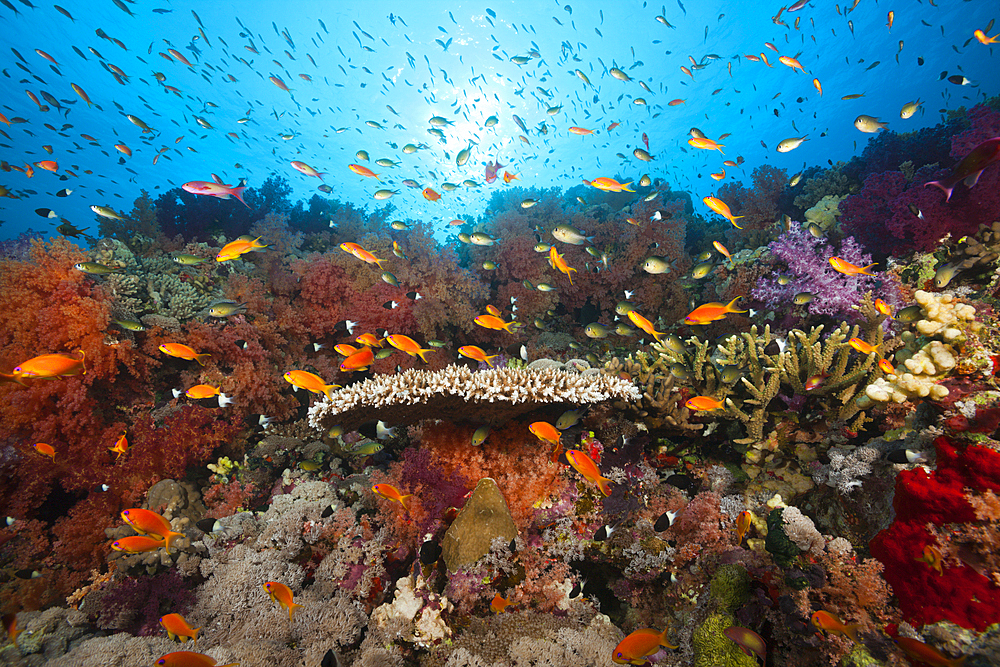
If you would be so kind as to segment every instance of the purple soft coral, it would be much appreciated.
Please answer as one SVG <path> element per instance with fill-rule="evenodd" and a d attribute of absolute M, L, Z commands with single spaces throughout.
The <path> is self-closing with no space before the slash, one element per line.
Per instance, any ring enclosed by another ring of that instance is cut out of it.
<path fill-rule="evenodd" d="M 865 266 L 871 263 L 870 257 L 852 237 L 845 238 L 838 251 L 825 239 L 816 239 L 799 224 L 793 223 L 791 229 L 768 246 L 773 257 L 787 266 L 792 278 L 783 286 L 775 276 L 761 279 L 750 294 L 754 297 L 774 310 L 787 309 L 796 294 L 808 292 L 815 298 L 807 305 L 810 315 L 825 315 L 850 321 L 857 319 L 858 311 L 853 308 L 859 301 L 864 292 L 869 291 L 895 307 L 901 303 L 894 282 L 864 275 L 846 276 L 837 272 L 830 266 L 829 258 L 836 256 L 858 266 Z"/>

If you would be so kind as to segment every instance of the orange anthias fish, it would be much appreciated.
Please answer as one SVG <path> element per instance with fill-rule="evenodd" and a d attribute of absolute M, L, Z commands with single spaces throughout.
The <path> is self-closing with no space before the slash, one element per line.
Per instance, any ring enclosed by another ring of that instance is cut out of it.
<path fill-rule="evenodd" d="M 610 480 L 602 476 L 598 467 L 594 461 L 583 451 L 572 449 L 566 450 L 566 457 L 569 463 L 588 481 L 594 483 L 605 497 L 611 496 Z"/>
<path fill-rule="evenodd" d="M 241 180 L 240 184 L 234 187 L 209 181 L 193 181 L 185 183 L 181 186 L 183 190 L 193 194 L 208 196 L 213 196 L 222 199 L 228 199 L 233 196 L 249 208 L 249 207 L 243 199 L 242 194 L 246 188 L 245 181 Z"/>
<path fill-rule="evenodd" d="M 923 562 L 936 571 L 939 575 L 943 575 L 943 558 L 941 553 L 934 545 L 926 545 L 923 549 L 922 556 L 914 559 L 916 561 Z"/>
<path fill-rule="evenodd" d="M 738 296 L 727 304 L 715 302 L 702 305 L 697 308 L 685 317 L 685 323 L 689 325 L 694 324 L 705 324 L 719 320 L 724 319 L 727 314 L 732 313 L 744 313 L 749 311 L 735 309 L 735 302 L 743 297 Z"/>
<path fill-rule="evenodd" d="M 291 370 L 284 373 L 284 379 L 295 387 L 304 389 L 312 393 L 319 394 L 325 394 L 327 398 L 331 398 L 331 392 L 341 386 L 334 384 L 328 384 L 321 378 L 317 375 L 307 371 L 299 370 Z"/>
<path fill-rule="evenodd" d="M 187 360 L 196 360 L 200 365 L 204 366 L 211 355 L 207 353 L 200 354 L 190 347 L 186 345 L 178 343 L 165 343 L 160 345 L 158 349 L 167 355 Z"/>
<path fill-rule="evenodd" d="M 55 449 L 51 446 L 45 443 L 36 443 L 33 447 L 37 453 L 50 457 L 54 464 L 55 460 Z"/>
<path fill-rule="evenodd" d="M 691 410 L 706 411 L 725 408 L 722 402 L 707 396 L 697 396 L 688 400 L 684 405 Z"/>
<path fill-rule="evenodd" d="M 766 643 L 761 636 L 747 628 L 736 626 L 731 626 L 724 630 L 723 634 L 738 645 L 743 653 L 751 657 L 755 656 L 760 658 L 761 664 L 765 664 L 767 653 Z"/>
<path fill-rule="evenodd" d="M 812 82 L 814 86 L 820 95 L 821 97 L 823 93 L 821 83 L 818 78 L 814 78 Z"/>
<path fill-rule="evenodd" d="M 197 639 L 197 634 L 201 628 L 191 628 L 190 626 L 180 614 L 172 613 L 164 616 L 159 619 L 159 623 L 168 632 L 168 637 L 172 640 L 185 642 L 189 639 L 193 639 L 196 645 Z"/>
<path fill-rule="evenodd" d="M 708 196 L 703 198 L 703 202 L 713 211 L 730 221 L 738 230 L 743 228 L 735 223 L 735 220 L 745 216 L 733 216 L 729 207 L 726 203 L 715 197 Z"/>
<path fill-rule="evenodd" d="M 375 264 L 381 269 L 381 262 L 387 260 L 377 258 L 371 253 L 356 243 L 345 242 L 340 245 L 341 249 L 346 251 L 365 262 L 371 264 Z"/>
<path fill-rule="evenodd" d="M 501 596 L 497 593 L 491 603 L 491 610 L 496 614 L 500 614 L 504 613 L 507 607 L 513 605 L 511 601 Z"/>
<path fill-rule="evenodd" d="M 661 336 L 665 335 L 665 332 L 657 332 L 652 322 L 634 310 L 629 310 L 628 315 L 629 319 L 638 327 L 648 334 L 653 336 L 658 342 Z"/>
<path fill-rule="evenodd" d="M 736 527 L 738 540 L 738 544 L 742 544 L 743 541 L 752 523 L 753 514 L 747 510 L 745 510 L 737 516 Z"/>
<path fill-rule="evenodd" d="M 804 74 L 804 68 L 797 59 L 787 56 L 780 56 L 778 61 L 794 70 L 801 70 Z"/>
<path fill-rule="evenodd" d="M 730 260 L 730 262 L 733 262 L 731 255 L 727 248 L 718 241 L 713 241 L 713 247 L 722 254 Z"/>
<path fill-rule="evenodd" d="M 193 652 L 183 651 L 178 651 L 163 656 L 156 661 L 155 665 L 158 667 L 235 667 L 239 665 L 239 662 L 229 663 L 222 665 L 218 665 L 215 659 L 210 656 Z"/>
<path fill-rule="evenodd" d="M 708 150 L 717 150 L 724 155 L 724 152 L 720 149 L 725 146 L 711 139 L 700 137 L 693 137 L 687 141 L 692 146 L 696 148 Z"/>
<path fill-rule="evenodd" d="M 218 397 L 218 402 L 220 407 L 224 407 L 234 402 L 232 398 L 221 392 L 220 388 L 206 384 L 200 384 L 191 387 L 184 392 L 187 397 L 196 400 L 201 400 L 209 398 Z"/>
<path fill-rule="evenodd" d="M 974 36 L 981 44 L 986 45 L 1000 43 L 999 39 L 1000 35 L 995 36 L 991 37 L 987 36 L 983 30 L 978 29 L 974 31 Z"/>
<path fill-rule="evenodd" d="M 572 277 L 571 273 L 578 271 L 574 268 L 569 266 L 564 259 L 562 255 L 558 253 L 555 246 L 551 246 L 549 253 L 549 262 L 552 267 L 565 274 L 569 279 L 571 285 L 573 285 Z"/>
<path fill-rule="evenodd" d="M 900 648 L 910 659 L 932 667 L 962 667 L 965 661 L 967 656 L 952 659 L 947 657 L 936 649 L 920 641 L 905 637 L 898 637 L 894 640 Z"/>
<path fill-rule="evenodd" d="M 51 160 L 45 160 L 34 163 L 40 168 L 52 172 L 58 172 L 58 162 Z"/>
<path fill-rule="evenodd" d="M 628 187 L 633 182 L 620 183 L 613 178 L 605 177 L 599 177 L 590 181 L 583 179 L 584 184 L 606 192 L 635 192 Z"/>
<path fill-rule="evenodd" d="M 876 263 L 871 264 L 864 267 L 860 267 L 837 257 L 830 257 L 829 262 L 834 269 L 839 272 L 846 275 L 866 275 L 871 276 L 874 275 L 868 271 L 878 264 Z"/>
<path fill-rule="evenodd" d="M 396 487 L 390 484 L 381 483 L 372 486 L 372 491 L 377 494 L 388 500 L 398 502 L 402 505 L 407 512 L 409 512 L 412 498 L 412 494 L 403 495 Z"/>
<path fill-rule="evenodd" d="M 375 334 L 369 333 L 364 333 L 355 338 L 356 342 L 357 342 L 370 347 L 374 347 L 383 348 L 382 341 L 375 336 Z"/>
<path fill-rule="evenodd" d="M 547 422 L 540 421 L 529 424 L 529 431 L 541 440 L 552 444 L 554 448 L 551 458 L 553 463 L 557 462 L 562 451 L 561 434 L 553 425 Z"/>
<path fill-rule="evenodd" d="M 587 135 L 593 135 L 595 131 L 579 127 L 574 126 L 569 128 L 568 127 L 568 131 L 573 134 L 582 136 Z"/>
<path fill-rule="evenodd" d="M 845 625 L 834 615 L 824 610 L 821 610 L 814 613 L 811 618 L 811 622 L 817 629 L 825 631 L 832 634 L 838 634 L 849 638 L 857 644 L 859 641 L 857 635 L 857 630 L 861 627 L 857 624 L 853 624 Z"/>
<path fill-rule="evenodd" d="M 229 243 L 220 250 L 216 257 L 217 262 L 222 262 L 235 260 L 240 258 L 245 254 L 257 250 L 269 247 L 268 245 L 259 243 L 261 236 L 254 239 L 237 239 Z"/>
<path fill-rule="evenodd" d="M 289 587 L 282 583 L 278 582 L 266 582 L 263 586 L 268 593 L 272 601 L 276 602 L 282 607 L 287 609 L 289 614 L 289 621 L 293 620 L 293 614 L 296 609 L 303 606 L 293 602 L 293 594 Z"/>
<path fill-rule="evenodd" d="M 359 351 L 361 349 L 352 345 L 344 343 L 334 345 L 334 350 L 339 354 L 345 357 L 349 357 Z"/>
<path fill-rule="evenodd" d="M 113 446 L 109 448 L 109 451 L 116 453 L 116 462 L 124 454 L 128 452 L 129 445 L 126 437 L 126 433 L 123 433 Z"/>
<path fill-rule="evenodd" d="M 489 329 L 498 330 L 502 329 L 510 333 L 514 333 L 510 327 L 519 323 L 515 321 L 507 322 L 496 316 L 488 314 L 483 314 L 474 318 L 474 323 Z"/>
<path fill-rule="evenodd" d="M 648 662 L 646 658 L 658 652 L 661 647 L 672 649 L 678 648 L 667 641 L 668 628 L 661 632 L 648 628 L 634 631 L 622 640 L 612 652 L 612 661 L 617 664 L 625 664 L 642 665 Z"/>
<path fill-rule="evenodd" d="M 504 183 L 509 183 L 515 180 L 520 180 L 518 175 L 505 171 L 503 177 Z"/>
<path fill-rule="evenodd" d="M 157 537 L 152 537 L 141 535 L 121 538 L 112 542 L 111 546 L 113 550 L 129 553 L 143 553 L 155 551 L 164 546 L 164 539 Z"/>
<path fill-rule="evenodd" d="M 373 177 L 380 181 L 379 175 L 375 173 L 366 167 L 362 165 L 356 164 L 351 164 L 347 167 L 353 172 L 359 175 L 366 177 Z"/>
<path fill-rule="evenodd" d="M 374 356 L 371 347 L 363 346 L 361 349 L 348 356 L 340 365 L 341 372 L 365 371 L 374 361 Z"/>
<path fill-rule="evenodd" d="M 481 362 L 487 363 L 488 366 L 493 367 L 493 366 L 490 360 L 499 355 L 487 355 L 487 353 L 479 347 L 471 345 L 467 345 L 459 348 L 458 352 L 463 356 Z"/>
<path fill-rule="evenodd" d="M 874 306 L 877 312 L 884 315 L 890 319 L 893 319 L 892 307 L 881 299 L 877 298 L 874 302 Z"/>
<path fill-rule="evenodd" d="M 77 94 L 79 96 L 89 105 L 87 106 L 91 108 L 92 102 L 86 92 L 77 84 L 73 83 L 71 87 Z"/>
<path fill-rule="evenodd" d="M 437 201 L 440 199 L 440 195 L 434 189 L 427 187 L 422 192 L 423 197 L 429 201 Z"/>
<path fill-rule="evenodd" d="M 163 540 L 168 551 L 174 540 L 184 535 L 182 533 L 172 531 L 169 521 L 160 514 L 141 508 L 131 508 L 121 512 L 122 519 L 139 533 L 157 536 Z"/>
<path fill-rule="evenodd" d="M 82 349 L 80 351 L 81 357 L 77 359 L 64 354 L 55 354 L 41 355 L 23 362 L 13 369 L 12 375 L 14 381 L 23 384 L 22 379 L 50 378 L 70 376 L 81 374 L 85 374 L 85 355 Z"/>
<path fill-rule="evenodd" d="M 291 91 L 283 81 L 283 80 L 276 76 L 269 76 L 269 80 L 277 87 L 283 91 L 291 93 Z"/>
<path fill-rule="evenodd" d="M 873 353 L 880 354 L 877 347 L 872 345 L 857 337 L 849 339 L 848 343 L 852 348 L 866 355 Z"/>
<path fill-rule="evenodd" d="M 424 354 L 434 350 L 421 348 L 413 339 L 407 336 L 399 334 L 386 335 L 386 340 L 394 347 L 412 356 L 419 356 L 427 364 L 427 360 Z"/>
<path fill-rule="evenodd" d="M 893 365 L 888 359 L 883 358 L 878 361 L 878 366 L 884 373 L 888 375 L 892 375 L 897 374 Z"/>

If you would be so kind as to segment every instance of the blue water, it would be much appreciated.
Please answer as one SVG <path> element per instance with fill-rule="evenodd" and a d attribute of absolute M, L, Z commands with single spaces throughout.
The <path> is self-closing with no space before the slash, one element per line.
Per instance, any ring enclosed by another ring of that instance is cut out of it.
<path fill-rule="evenodd" d="M 75 23 L 44 1 L 31 10 L 20 0 L 8 0 L 19 13 L 0 6 L 2 90 L 0 112 L 28 122 L 0 128 L 0 158 L 15 166 L 46 159 L 58 161 L 58 175 L 36 168 L 34 177 L 0 171 L 0 182 L 21 198 L 0 198 L 0 238 L 13 237 L 29 228 L 49 234 L 60 221 L 40 218 L 34 209 L 48 207 L 71 223 L 97 233 L 92 204 L 128 211 L 142 188 L 155 196 L 186 182 L 220 176 L 228 185 L 245 176 L 251 188 L 275 172 L 293 184 L 293 199 L 311 197 L 321 183 L 290 168 L 289 161 L 300 160 L 325 173 L 333 197 L 373 210 L 386 204 L 371 196 L 380 187 L 395 189 L 396 216 L 437 222 L 441 230 L 455 216 L 482 214 L 491 193 L 504 183 L 484 184 L 484 163 L 498 157 L 525 187 L 573 187 L 585 179 L 616 175 L 635 181 L 645 172 L 693 194 L 698 213 L 710 214 L 699 202 L 719 186 L 708 177 L 727 159 L 745 158 L 742 168 L 726 168 L 728 177 L 748 183 L 753 167 L 768 162 L 792 172 L 859 154 L 870 137 L 852 124 L 859 113 L 878 117 L 902 133 L 937 124 L 947 109 L 969 106 L 997 93 L 1000 76 L 992 47 L 972 38 L 997 14 L 997 4 L 983 0 L 891 3 L 861 0 L 853 11 L 818 1 L 772 22 L 781 4 L 709 1 L 665 4 L 556 2 L 271 2 L 225 3 L 139 2 L 127 5 L 134 18 L 108 0 L 92 3 L 62 1 Z M 687 146 L 692 126 L 714 139 L 725 133 L 725 156 Z M 358 150 L 366 150 L 383 184 L 348 171 Z M 24 91 L 55 96 L 69 112 L 41 111 Z M 452 119 L 443 142 L 427 133 L 431 115 Z M 400 182 L 409 177 L 443 195 L 432 203 Z M 807 135 L 809 140 L 786 155 L 773 150 L 781 139 Z M 646 164 L 632 157 L 645 132 L 655 161 Z M 900 120 L 900 107 L 919 98 L 925 103 L 912 119 Z M 483 187 L 443 192 L 440 183 L 477 180 Z M 942 72 L 965 75 L 974 85 L 959 86 L 938 78 Z M 806 74 L 778 63 L 779 54 L 797 57 Z M 161 57 L 169 47 L 180 51 L 195 67 Z M 463 168 L 456 167 L 456 153 L 472 143 L 472 157 Z M 122 86 L 101 63 L 117 65 L 130 79 Z M 510 60 L 534 49 L 542 56 L 520 66 Z M 89 109 L 69 84 L 81 85 L 95 105 Z M 125 116 L 136 115 L 156 131 L 145 134 Z M 607 73 L 615 65 L 635 80 L 623 83 Z M 409 142 L 429 146 L 409 156 L 400 149 Z M 570 125 L 597 131 L 592 137 L 569 134 Z M 285 93 L 267 79 L 278 75 L 293 91 Z M 388 157 L 402 165 L 380 169 L 373 161 Z M 123 42 L 128 51 L 94 33 L 99 29 Z M 688 77 L 689 57 L 707 66 Z M 742 57 L 764 53 L 773 67 Z M 500 124 L 484 130 L 486 117 L 496 114 Z M 513 113 L 525 120 L 527 135 L 514 124 Z M 133 151 L 125 158 L 113 146 L 122 143 Z M 37 54 L 35 48 L 52 55 L 58 68 Z M 891 31 L 886 27 L 888 10 L 896 11 Z M 591 80 L 588 87 L 574 72 L 578 68 Z M 54 196 L 63 187 L 73 191 L 67 198 Z M 821 80 L 823 96 L 813 87 L 813 77 Z M 561 113 L 548 115 L 546 108 L 562 105 Z M 200 37 L 196 9 L 208 41 Z M 655 20 L 661 14 L 674 29 Z"/>

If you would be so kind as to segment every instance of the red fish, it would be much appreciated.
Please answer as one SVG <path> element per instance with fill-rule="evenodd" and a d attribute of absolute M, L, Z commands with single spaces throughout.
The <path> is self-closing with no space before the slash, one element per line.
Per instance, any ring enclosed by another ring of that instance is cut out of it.
<path fill-rule="evenodd" d="M 708 303 L 698 307 L 685 318 L 685 323 L 690 325 L 695 323 L 701 325 L 723 319 L 729 313 L 743 313 L 748 311 L 740 311 L 735 308 L 735 303 L 740 297 L 738 296 L 727 304 L 723 304 L 716 302 Z"/>
<path fill-rule="evenodd" d="M 122 519 L 138 532 L 147 535 L 151 535 L 161 539 L 168 551 L 175 539 L 183 537 L 183 533 L 173 531 L 169 521 L 161 515 L 152 511 L 140 508 L 130 508 L 121 512 Z"/>
<path fill-rule="evenodd" d="M 934 648 L 924 643 L 914 639 L 903 637 L 897 637 L 894 641 L 907 655 L 911 659 L 933 667 L 961 667 L 965 661 L 966 656 L 962 656 L 958 658 L 950 659 Z"/>
<path fill-rule="evenodd" d="M 235 187 L 208 181 L 194 181 L 188 182 L 182 185 L 182 189 L 190 193 L 200 195 L 212 196 L 224 199 L 228 199 L 233 196 L 249 208 L 242 196 L 246 186 L 245 180 L 241 179 L 240 183 Z"/>
<path fill-rule="evenodd" d="M 645 146 L 647 151 L 649 150 L 649 146 L 647 134 L 643 132 L 642 136 L 642 140 Z"/>
<path fill-rule="evenodd" d="M 989 165 L 1000 160 L 1000 137 L 994 137 L 983 142 L 975 148 L 955 167 L 950 175 L 940 180 L 926 183 L 924 187 L 932 185 L 942 190 L 946 195 L 946 202 L 950 200 L 954 187 L 960 182 L 964 181 L 966 186 L 970 188 L 976 185 L 983 170 Z"/>
<path fill-rule="evenodd" d="M 271 599 L 276 602 L 281 606 L 288 609 L 290 622 L 293 618 L 293 614 L 296 609 L 303 606 L 293 602 L 293 593 L 287 585 L 277 582 L 266 582 L 263 586 L 268 593 Z"/>
<path fill-rule="evenodd" d="M 81 359 L 76 359 L 64 354 L 51 354 L 38 356 L 28 360 L 15 367 L 12 374 L 14 381 L 24 385 L 23 379 L 62 377 L 86 373 L 85 362 L 85 356 L 81 348 Z"/>
<path fill-rule="evenodd" d="M 486 183 L 491 183 L 495 182 L 497 178 L 498 170 L 505 165 L 500 164 L 498 160 L 494 162 L 487 162 L 485 169 L 485 179 Z"/>
<path fill-rule="evenodd" d="M 234 667 L 240 664 L 238 662 L 230 663 L 223 665 L 218 665 L 215 659 L 210 656 L 198 653 L 186 651 L 179 651 L 164 655 L 155 662 L 156 667 Z"/>
<path fill-rule="evenodd" d="M 344 372 L 357 371 L 364 371 L 374 362 L 374 356 L 371 347 L 365 346 L 361 349 L 347 357 L 340 365 L 340 370 Z"/>
<path fill-rule="evenodd" d="M 648 662 L 646 658 L 658 652 L 661 646 L 672 649 L 678 648 L 669 644 L 666 637 L 668 628 L 661 632 L 647 628 L 635 631 L 623 639 L 614 650 L 612 654 L 612 661 L 617 664 L 625 664 L 642 665 Z"/>
<path fill-rule="evenodd" d="M 596 464 L 585 452 L 579 450 L 571 449 L 566 451 L 566 457 L 569 463 L 586 479 L 596 485 L 604 496 L 607 497 L 611 495 L 610 480 L 600 474 L 600 470 Z"/>

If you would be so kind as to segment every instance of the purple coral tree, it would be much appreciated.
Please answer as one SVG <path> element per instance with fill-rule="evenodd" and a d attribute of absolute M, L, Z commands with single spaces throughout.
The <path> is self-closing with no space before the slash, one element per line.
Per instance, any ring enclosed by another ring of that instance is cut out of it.
<path fill-rule="evenodd" d="M 790 229 L 769 245 L 768 249 L 776 265 L 784 264 L 788 270 L 782 271 L 777 266 L 774 275 L 761 278 L 751 292 L 752 297 L 764 303 L 768 308 L 777 312 L 791 312 L 795 294 L 811 293 L 814 299 L 803 306 L 810 315 L 820 315 L 850 322 L 856 321 L 861 315 L 852 306 L 857 305 L 866 291 L 872 291 L 874 298 L 880 298 L 897 309 L 901 302 L 896 279 L 889 276 L 844 275 L 834 270 L 828 259 L 836 256 L 857 266 L 863 267 L 871 264 L 871 258 L 852 237 L 844 238 L 838 250 L 825 238 L 816 238 L 801 225 L 793 222 Z M 781 285 L 778 279 L 778 273 L 792 276 L 786 285 Z M 879 267 L 873 267 L 872 272 L 877 272 Z"/>

